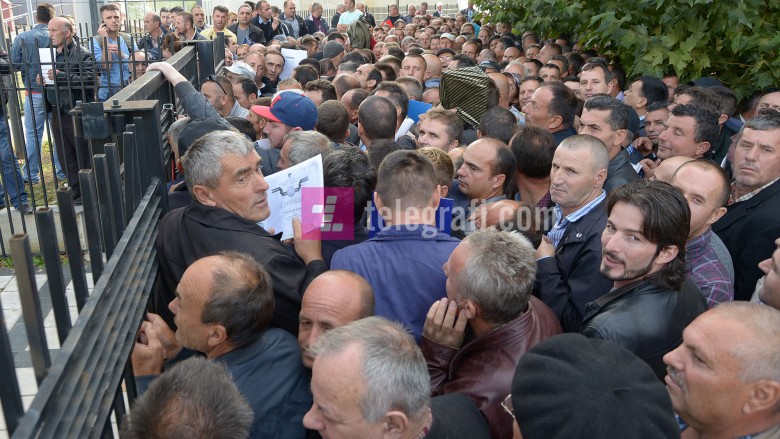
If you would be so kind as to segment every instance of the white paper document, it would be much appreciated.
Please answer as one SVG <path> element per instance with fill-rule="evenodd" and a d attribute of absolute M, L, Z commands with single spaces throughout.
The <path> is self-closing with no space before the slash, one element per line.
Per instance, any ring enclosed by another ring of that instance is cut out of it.
<path fill-rule="evenodd" d="M 39 48 L 39 55 L 41 67 L 41 74 L 45 84 L 54 84 L 54 80 L 49 78 L 49 73 L 52 69 L 53 65 L 52 54 L 52 48 Z"/>
<path fill-rule="evenodd" d="M 285 60 L 285 62 L 282 73 L 280 75 L 280 79 L 283 80 L 288 78 L 292 75 L 294 68 L 298 66 L 301 60 L 307 58 L 307 50 L 302 50 L 290 49 L 282 48 L 281 53 Z"/>
<path fill-rule="evenodd" d="M 271 213 L 268 219 L 257 223 L 266 230 L 273 228 L 275 233 L 283 232 L 282 240 L 293 239 L 292 218 L 301 218 L 302 202 L 302 193 L 304 188 L 323 188 L 323 164 L 321 154 L 313 158 L 264 178 L 270 187 L 267 191 L 268 203 Z M 307 196 L 317 196 L 317 200 L 307 200 L 307 205 L 323 205 L 323 191 L 314 191 L 319 195 L 309 194 Z M 321 223 L 315 226 L 318 230 L 322 225 Z"/>

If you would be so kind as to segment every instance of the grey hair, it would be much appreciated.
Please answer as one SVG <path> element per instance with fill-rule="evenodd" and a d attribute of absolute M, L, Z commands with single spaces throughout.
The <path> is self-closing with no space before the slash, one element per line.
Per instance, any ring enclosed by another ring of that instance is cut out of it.
<path fill-rule="evenodd" d="M 255 153 L 254 144 L 244 135 L 236 132 L 222 130 L 209 133 L 196 140 L 181 159 L 185 172 L 186 183 L 190 192 L 197 184 L 211 188 L 216 188 L 223 171 L 220 159 L 227 155 L 236 155 L 245 156 Z"/>
<path fill-rule="evenodd" d="M 780 312 L 769 306 L 755 303 L 743 302 L 727 302 L 717 306 L 710 312 L 725 316 L 745 327 L 751 334 L 745 338 L 743 342 L 732 348 L 732 353 L 742 365 L 738 378 L 742 383 L 749 383 L 761 380 L 770 380 L 780 383 Z"/>
<path fill-rule="evenodd" d="M 200 357 L 193 357 L 179 363 L 156 379 L 142 397 L 135 402 L 121 436 L 132 439 L 160 437 L 203 438 L 230 439 L 247 437 L 254 417 L 252 409 L 233 381 L 226 367 L 221 363 L 210 361 Z"/>
<path fill-rule="evenodd" d="M 192 120 L 188 117 L 183 117 L 185 118 L 175 120 L 170 126 L 167 132 L 172 149 L 178 152 L 178 141 L 187 124 Z"/>
<path fill-rule="evenodd" d="M 777 117 L 778 112 L 771 112 L 768 114 L 759 114 L 752 118 L 746 121 L 739 132 L 737 140 L 741 139 L 743 133 L 745 129 L 749 129 L 757 131 L 771 131 L 780 129 L 780 117 Z"/>
<path fill-rule="evenodd" d="M 417 421 L 427 414 L 430 396 L 430 378 L 422 352 L 411 335 L 399 324 L 380 317 L 368 317 L 326 332 L 311 349 L 316 356 L 339 355 L 350 346 L 357 345 L 360 349 L 360 367 L 366 390 L 360 401 L 360 405 L 363 416 L 369 422 L 377 422 L 391 410 L 399 410 L 405 414 L 413 421 Z"/>
<path fill-rule="evenodd" d="M 564 139 L 559 146 L 571 150 L 585 149 L 589 150 L 592 162 L 592 169 L 594 174 L 595 174 L 602 169 L 607 169 L 609 165 L 609 155 L 607 147 L 601 140 L 593 136 L 584 134 L 578 134 Z"/>
<path fill-rule="evenodd" d="M 283 143 L 287 143 L 288 139 L 291 143 L 288 153 L 288 157 L 291 165 L 295 165 L 318 155 L 322 155 L 323 160 L 334 150 L 329 139 L 324 135 L 316 131 L 292 131 L 283 137 Z"/>
<path fill-rule="evenodd" d="M 527 308 L 537 272 L 534 248 L 528 239 L 521 234 L 489 228 L 474 233 L 465 238 L 462 244 L 467 246 L 470 251 L 463 270 L 453 276 L 457 285 L 458 299 L 471 300 L 481 307 L 483 318 L 491 323 L 502 324 L 514 319 Z"/>

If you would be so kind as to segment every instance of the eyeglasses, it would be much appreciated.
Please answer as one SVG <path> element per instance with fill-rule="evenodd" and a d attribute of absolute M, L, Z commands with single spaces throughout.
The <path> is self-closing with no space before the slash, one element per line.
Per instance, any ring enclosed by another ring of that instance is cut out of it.
<path fill-rule="evenodd" d="M 513 408 L 511 398 L 511 394 L 510 394 L 505 397 L 505 398 L 500 404 L 505 411 L 515 420 L 516 420 L 515 416 L 513 412 Z"/>
<path fill-rule="evenodd" d="M 211 74 L 206 78 L 206 82 L 214 82 L 218 85 L 225 95 L 228 95 L 227 91 L 224 88 L 221 84 L 217 79 L 217 76 L 213 74 Z"/>

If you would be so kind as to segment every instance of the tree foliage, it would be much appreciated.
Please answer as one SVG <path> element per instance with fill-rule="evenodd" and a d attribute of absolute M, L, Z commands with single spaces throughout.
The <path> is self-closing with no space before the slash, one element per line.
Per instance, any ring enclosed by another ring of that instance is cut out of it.
<path fill-rule="evenodd" d="M 683 82 L 708 75 L 716 77 L 742 97 L 748 96 L 756 90 L 780 84 L 780 2 L 773 0 L 740 0 L 730 1 L 708 0 L 612 0 L 603 2 L 590 0 L 476 0 L 476 4 L 484 11 L 489 11 L 491 21 L 513 22 L 516 33 L 532 29 L 540 36 L 555 37 L 560 34 L 576 35 L 585 48 L 595 48 L 601 53 L 619 61 L 630 77 L 645 74 L 659 77 L 673 68 Z"/>

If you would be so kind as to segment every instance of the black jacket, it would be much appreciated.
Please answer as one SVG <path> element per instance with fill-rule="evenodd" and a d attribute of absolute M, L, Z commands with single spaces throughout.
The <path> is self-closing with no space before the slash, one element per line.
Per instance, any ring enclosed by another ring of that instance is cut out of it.
<path fill-rule="evenodd" d="M 713 224 L 712 229 L 721 239 L 728 249 L 735 267 L 735 300 L 750 300 L 755 288 L 757 280 L 765 274 L 757 267 L 758 263 L 771 257 L 776 248 L 775 241 L 780 235 L 780 180 L 774 183 L 748 200 L 730 205 L 726 214 Z"/>
<path fill-rule="evenodd" d="M 309 34 L 313 34 L 317 32 L 321 32 L 326 33 L 328 32 L 329 28 L 327 21 L 324 17 L 320 17 L 319 24 L 319 28 L 314 21 L 313 16 L 309 15 L 304 21 L 306 25 Z"/>
<path fill-rule="evenodd" d="M 266 44 L 267 40 L 264 32 L 261 28 L 254 25 L 250 23 L 249 32 L 249 39 L 254 43 Z M 228 27 L 229 30 L 238 36 L 238 22 Z M 240 41 L 236 41 L 240 46 L 244 42 Z"/>
<path fill-rule="evenodd" d="M 65 113 L 76 107 L 76 101 L 89 102 L 93 100 L 95 88 L 95 67 L 93 55 L 85 48 L 77 44 L 74 39 L 60 52 L 56 52 L 54 67 L 58 71 L 55 84 L 45 86 L 47 100 L 54 108 L 58 108 L 61 113 Z"/>
<path fill-rule="evenodd" d="M 172 211 L 165 215 L 159 224 L 159 233 L 155 245 L 160 263 L 154 298 L 155 310 L 174 328 L 173 317 L 167 306 L 173 299 L 175 290 L 186 268 L 196 260 L 223 250 L 231 250 L 249 254 L 262 264 L 271 276 L 274 290 L 275 308 L 271 325 L 283 329 L 297 336 L 299 315 L 302 295 L 308 285 L 316 276 L 328 270 L 323 261 L 314 261 L 306 266 L 298 257 L 292 248 L 279 242 L 280 235 L 271 235 L 257 224 L 219 208 L 206 206 L 194 201 L 190 206 Z"/>
<path fill-rule="evenodd" d="M 540 259 L 537 263 L 538 270 L 533 293 L 555 312 L 565 332 L 579 332 L 585 311 L 586 304 L 607 293 L 614 283 L 600 274 L 601 253 L 601 235 L 606 225 L 607 217 L 604 201 L 574 223 L 569 224 L 556 250 L 555 258 Z"/>
<path fill-rule="evenodd" d="M 609 161 L 607 176 L 603 186 L 604 190 L 608 193 L 613 189 L 635 180 L 640 177 L 631 165 L 627 150 L 623 149 L 613 159 Z"/>
<path fill-rule="evenodd" d="M 588 304 L 585 318 L 582 325 L 582 334 L 590 338 L 610 340 L 632 352 L 651 366 L 660 380 L 666 375 L 666 368 L 662 360 L 663 356 L 677 347 L 682 341 L 683 330 L 699 315 L 707 310 L 706 301 L 695 283 L 687 278 L 679 291 L 661 287 L 655 283 L 655 275 L 614 290 L 595 301 Z"/>
<path fill-rule="evenodd" d="M 266 41 L 270 41 L 275 36 L 283 33 L 281 23 L 275 31 L 272 26 L 272 22 L 268 22 L 267 24 L 262 23 L 259 16 L 255 16 L 252 21 L 251 24 L 259 28 L 263 31 L 264 35 Z"/>
<path fill-rule="evenodd" d="M 340 17 L 341 13 L 337 12 L 332 16 L 331 21 L 331 28 L 336 28 L 340 19 Z"/>
<path fill-rule="evenodd" d="M 299 34 L 295 36 L 294 32 L 289 35 L 297 39 L 301 37 L 310 33 L 306 24 L 303 18 L 296 14 L 294 17 L 295 21 L 297 21 L 299 28 Z M 280 20 L 282 19 L 283 15 L 284 14 L 280 15 Z M 289 28 L 292 29 L 292 25 L 289 25 Z"/>

